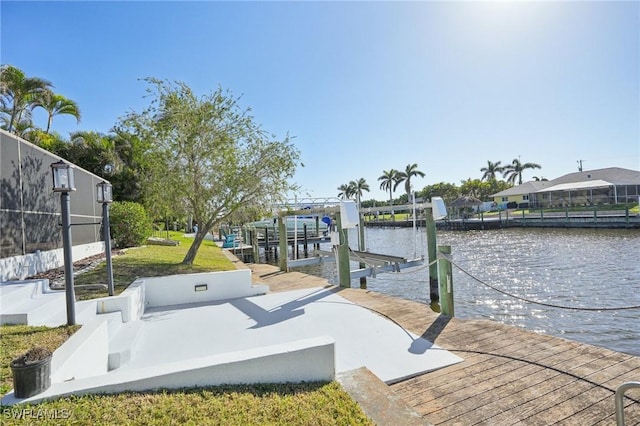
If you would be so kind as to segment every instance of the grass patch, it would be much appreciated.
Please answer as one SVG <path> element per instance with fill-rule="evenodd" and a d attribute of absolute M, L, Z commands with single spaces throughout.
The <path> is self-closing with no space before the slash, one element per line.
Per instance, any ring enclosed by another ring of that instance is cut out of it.
<path fill-rule="evenodd" d="M 336 382 L 326 383 L 280 384 L 225 386 L 142 393 L 125 393 L 113 395 L 90 395 L 79 397 L 71 397 L 23 408 L 46 413 L 65 413 L 68 424 L 131 424 L 158 425 L 177 424 L 200 425 L 301 425 L 373 425 L 359 407 Z M 60 419 L 44 419 L 37 423 L 44 425 L 61 425 Z"/>
<path fill-rule="evenodd" d="M 182 233 L 170 231 L 170 239 L 181 241 L 179 246 L 172 246 L 149 245 L 127 250 L 124 254 L 114 257 L 112 261 L 113 266 L 114 286 L 115 294 L 119 294 L 129 285 L 138 278 L 192 273 L 234 270 L 235 266 L 210 239 L 203 242 L 194 261 L 193 265 L 185 265 L 181 263 L 194 239 L 183 237 Z M 106 283 L 106 263 L 102 262 L 97 268 L 79 275 L 74 279 L 75 285 Z M 83 300 L 108 296 L 107 290 L 99 290 L 76 288 L 75 292 L 78 300 Z"/>
<path fill-rule="evenodd" d="M 409 220 L 410 214 L 408 213 L 396 213 L 393 217 L 389 212 L 384 214 L 379 214 L 376 220 L 375 215 L 368 215 L 365 217 L 365 221 L 393 221 L 391 220 L 398 221 L 405 221 Z"/>
<path fill-rule="evenodd" d="M 373 424 L 337 382 L 325 383 L 277 384 L 236 385 L 151 392 L 132 392 L 110 395 L 90 395 L 65 398 L 33 405 L 22 405 L 18 407 L 0 407 L 3 425 L 22 424 L 54 425 L 67 424 L 100 424 L 157 425 L 176 424 L 199 425 L 239 425 L 276 424 L 299 425 L 369 425 Z M 9 365 L 11 360 L 37 343 L 55 351 L 79 326 L 65 326 L 54 328 L 16 325 L 10 326 L 0 326 L 1 371 L 0 396 L 12 389 L 12 377 Z"/>
<path fill-rule="evenodd" d="M 25 352 L 33 346 L 40 345 L 45 347 L 53 352 L 73 334 L 80 326 L 63 326 L 52 328 L 41 326 L 36 327 L 23 325 L 2 325 L 0 329 L 0 395 L 6 394 L 9 390 L 13 388 L 13 381 L 11 369 L 9 367 L 11 360 Z"/>

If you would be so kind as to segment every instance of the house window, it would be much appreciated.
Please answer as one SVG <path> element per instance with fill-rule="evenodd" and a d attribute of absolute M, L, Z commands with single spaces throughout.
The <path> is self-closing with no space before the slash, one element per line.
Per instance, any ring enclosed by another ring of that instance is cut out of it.
<path fill-rule="evenodd" d="M 502 202 L 508 202 L 508 197 L 503 196 L 501 199 Z"/>
<path fill-rule="evenodd" d="M 527 201 L 529 200 L 529 195 L 523 195 L 522 198 L 522 200 Z"/>

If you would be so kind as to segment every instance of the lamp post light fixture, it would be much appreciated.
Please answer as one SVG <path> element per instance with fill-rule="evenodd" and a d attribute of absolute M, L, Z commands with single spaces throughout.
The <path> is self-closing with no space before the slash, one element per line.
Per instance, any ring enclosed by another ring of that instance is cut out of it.
<path fill-rule="evenodd" d="M 61 161 L 51 164 L 53 179 L 53 192 L 60 192 L 61 206 L 64 267 L 65 277 L 65 289 L 66 299 L 67 321 L 67 325 L 75 325 L 75 300 L 73 270 L 72 243 L 71 234 L 70 211 L 70 197 L 69 192 L 76 190 L 75 186 L 73 169 L 72 165 L 61 160 Z"/>
<path fill-rule="evenodd" d="M 113 201 L 112 194 L 112 185 L 106 181 L 102 181 L 96 185 L 96 196 L 97 202 L 102 204 L 103 227 L 107 272 L 108 293 L 110 297 L 114 295 L 114 286 L 112 265 L 111 252 L 111 241 L 109 215 L 109 204 Z"/>

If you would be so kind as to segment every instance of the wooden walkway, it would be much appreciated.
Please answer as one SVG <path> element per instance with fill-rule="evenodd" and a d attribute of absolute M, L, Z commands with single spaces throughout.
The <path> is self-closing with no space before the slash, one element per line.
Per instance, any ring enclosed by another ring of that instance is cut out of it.
<path fill-rule="evenodd" d="M 463 358 L 461 363 L 394 384 L 389 387 L 429 423 L 449 425 L 552 425 L 615 425 L 614 392 L 619 385 L 628 381 L 640 381 L 640 358 L 589 345 L 528 331 L 486 320 L 465 320 L 436 315 L 424 304 L 360 289 L 343 289 L 329 285 L 325 279 L 296 272 L 282 273 L 270 265 L 253 264 L 248 266 L 254 271 L 254 280 L 268 284 L 273 292 L 312 287 L 328 287 L 348 300 L 388 316 L 404 328 L 431 341 Z M 627 425 L 640 425 L 640 390 L 627 391 L 625 415 Z"/>

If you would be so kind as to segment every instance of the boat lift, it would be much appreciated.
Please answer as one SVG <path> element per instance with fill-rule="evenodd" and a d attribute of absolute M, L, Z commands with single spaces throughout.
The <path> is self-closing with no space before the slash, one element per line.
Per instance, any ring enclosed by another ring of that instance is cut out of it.
<path fill-rule="evenodd" d="M 332 251 L 320 250 L 315 250 L 313 257 L 302 259 L 288 260 L 286 256 L 280 256 L 279 266 L 282 271 L 287 271 L 291 268 L 333 261 L 337 261 L 340 287 L 351 287 L 351 279 L 361 278 L 361 288 L 366 288 L 366 277 L 375 277 L 378 272 L 398 272 L 402 269 L 424 265 L 424 258 L 408 259 L 401 257 L 364 251 L 354 251 L 349 248 L 346 229 L 358 226 L 360 230 L 360 246 L 364 247 L 364 228 L 363 213 L 410 210 L 414 211 L 414 222 L 416 209 L 424 209 L 427 228 L 428 256 L 430 275 L 430 281 L 433 294 L 433 283 L 437 288 L 436 241 L 435 220 L 446 217 L 446 209 L 441 198 L 435 196 L 430 203 L 425 203 L 396 206 L 385 206 L 358 210 L 353 200 L 340 200 L 339 205 L 329 206 L 308 207 L 303 210 L 289 210 L 281 212 L 278 216 L 278 224 L 281 235 L 285 232 L 284 218 L 288 216 L 316 214 L 333 214 L 336 218 L 336 229 L 331 234 Z M 281 253 L 287 253 L 286 240 L 280 238 L 280 249 Z M 350 261 L 360 262 L 360 269 L 350 270 Z"/>

